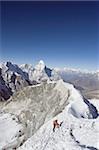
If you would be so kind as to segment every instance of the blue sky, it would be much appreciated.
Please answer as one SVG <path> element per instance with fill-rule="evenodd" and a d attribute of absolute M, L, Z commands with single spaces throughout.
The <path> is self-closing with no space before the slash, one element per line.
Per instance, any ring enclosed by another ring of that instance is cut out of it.
<path fill-rule="evenodd" d="M 84 69 L 95 70 L 99 67 L 99 57 L 98 53 L 99 45 L 99 2 L 93 1 L 88 2 L 82 1 L 83 2 L 77 1 L 73 2 L 73 1 L 68 2 L 68 1 L 47 2 L 23 1 L 25 2 L 16 1 L 8 2 L 2 2 L 1 9 L 1 27 L 2 35 L 1 33 L 2 38 L 1 61 L 5 61 L 9 60 L 19 64 L 24 63 L 29 63 L 34 64 L 42 58 L 48 66 L 55 67 L 71 67 Z"/>

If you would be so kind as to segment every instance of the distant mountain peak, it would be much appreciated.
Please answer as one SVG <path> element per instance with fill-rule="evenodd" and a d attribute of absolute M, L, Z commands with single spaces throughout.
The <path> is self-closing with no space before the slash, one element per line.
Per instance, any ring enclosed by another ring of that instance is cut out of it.
<path fill-rule="evenodd" d="M 45 68 L 45 64 L 43 60 L 42 61 L 41 59 L 35 67 L 36 70 L 44 70 Z"/>
<path fill-rule="evenodd" d="M 40 59 L 39 64 L 45 64 L 43 60 L 41 60 Z"/>

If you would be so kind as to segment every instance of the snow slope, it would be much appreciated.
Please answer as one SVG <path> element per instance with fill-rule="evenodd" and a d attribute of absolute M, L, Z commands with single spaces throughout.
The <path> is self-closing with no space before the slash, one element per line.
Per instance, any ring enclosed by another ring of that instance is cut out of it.
<path fill-rule="evenodd" d="M 61 113 L 46 123 L 30 138 L 17 150 L 21 150 L 66 150 L 98 150 L 99 148 L 99 120 L 98 113 L 96 119 L 92 117 L 93 111 L 94 111 L 98 109 L 97 107 L 93 107 L 93 105 L 89 105 L 91 106 L 89 107 L 80 94 L 72 85 L 66 83 L 62 83 L 72 92 L 70 92 L 70 96 L 68 97 L 69 103 Z M 62 121 L 61 127 L 56 129 L 54 133 L 53 130 L 53 120 L 57 119 L 61 123 Z M 60 81 L 58 85 L 56 86 L 57 90 L 60 86 L 60 88 L 63 92 L 63 88 Z M 99 112 L 97 111 L 95 112 L 97 113 Z M 92 103 L 88 101 L 90 103 L 90 104 Z"/>
<path fill-rule="evenodd" d="M 66 83 L 62 81 L 64 80 L 52 81 L 49 80 L 40 84 L 27 87 L 14 94 L 10 100 L 3 105 L 2 110 L 9 115 L 5 118 L 1 120 L 1 128 L 0 133 L 2 133 L 0 141 L 1 149 L 5 147 L 5 149 L 10 150 L 16 148 L 19 150 L 99 150 L 99 141 L 98 139 L 99 135 L 99 109 L 98 100 L 91 100 L 84 99 L 81 95 L 79 91 L 76 90 L 72 84 Z M 56 128 L 55 132 L 53 132 L 53 120 L 58 119 L 59 123 L 62 123 L 60 128 Z M 20 127 L 18 122 L 13 122 L 16 120 L 11 119 L 11 113 L 18 117 L 21 127 Z M 20 134 L 19 132 L 20 128 L 22 129 L 24 135 L 20 143 Z M 7 122 L 3 122 L 4 119 Z M 1 119 L 3 115 L 1 114 Z M 2 123 L 4 125 L 2 128 Z M 17 137 L 16 139 L 16 135 L 18 135 Z M 23 141 L 26 140 L 26 142 Z"/>
<path fill-rule="evenodd" d="M 99 138 L 98 140 L 99 134 L 99 126 L 97 126 L 99 122 L 99 118 L 95 119 L 90 119 L 92 120 L 86 119 L 79 119 L 75 118 L 72 114 L 68 113 L 70 111 L 68 111 L 71 106 L 71 104 L 69 104 L 62 113 L 61 113 L 51 120 L 45 124 L 39 129 L 37 133 L 36 133 L 23 144 L 24 145 L 17 149 L 20 150 L 57 150 L 90 150 L 98 150 L 99 148 Z M 56 119 L 56 118 L 62 123 L 61 127 L 56 129 L 54 133 L 52 128 L 53 128 L 52 124 L 54 119 Z"/>
<path fill-rule="evenodd" d="M 25 137 L 24 132 L 25 134 L 24 126 L 21 124 L 16 116 L 8 113 L 0 113 L 0 150 L 11 150 L 13 148 L 17 148 L 23 141 L 24 139 L 25 141 Z"/>

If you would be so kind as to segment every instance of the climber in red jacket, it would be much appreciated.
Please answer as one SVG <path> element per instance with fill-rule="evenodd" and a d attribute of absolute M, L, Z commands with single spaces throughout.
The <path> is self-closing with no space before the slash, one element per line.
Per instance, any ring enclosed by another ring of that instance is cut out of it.
<path fill-rule="evenodd" d="M 59 128 L 60 126 L 60 124 L 59 124 L 57 119 L 53 121 L 53 132 L 55 132 L 55 128 Z"/>

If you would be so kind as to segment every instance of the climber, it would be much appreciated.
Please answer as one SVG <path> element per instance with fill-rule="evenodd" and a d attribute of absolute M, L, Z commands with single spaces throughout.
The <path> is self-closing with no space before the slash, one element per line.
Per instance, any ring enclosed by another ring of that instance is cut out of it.
<path fill-rule="evenodd" d="M 57 119 L 53 121 L 53 132 L 55 132 L 55 128 L 59 128 L 60 126 L 60 124 L 59 124 Z"/>

